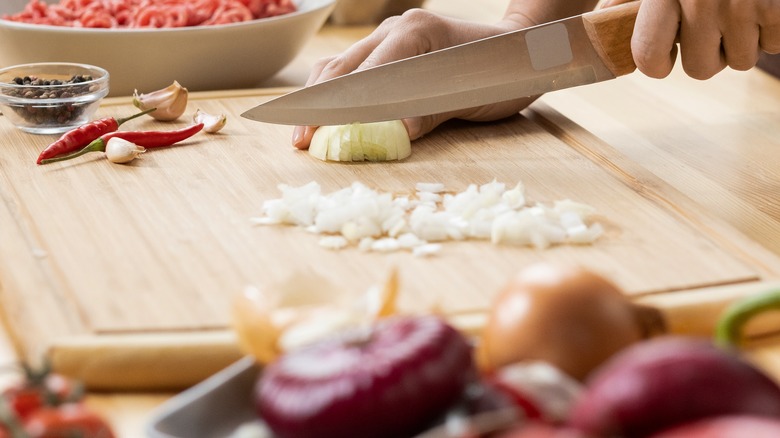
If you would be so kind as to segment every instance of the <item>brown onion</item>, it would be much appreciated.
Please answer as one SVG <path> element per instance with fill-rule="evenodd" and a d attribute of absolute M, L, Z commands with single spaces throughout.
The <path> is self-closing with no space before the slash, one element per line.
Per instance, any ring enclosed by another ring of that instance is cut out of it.
<path fill-rule="evenodd" d="M 638 305 L 629 300 L 618 287 L 599 275 L 580 267 L 555 265 L 543 263 L 527 267 L 508 283 L 494 301 L 480 343 L 478 357 L 482 368 L 491 371 L 516 362 L 532 360 L 546 361 L 580 381 L 597 366 L 621 349 L 662 330 L 663 320 L 659 311 L 653 308 Z"/>

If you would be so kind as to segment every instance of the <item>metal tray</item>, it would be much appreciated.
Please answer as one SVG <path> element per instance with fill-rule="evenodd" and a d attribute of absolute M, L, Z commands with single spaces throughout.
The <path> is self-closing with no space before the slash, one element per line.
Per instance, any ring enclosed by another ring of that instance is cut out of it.
<path fill-rule="evenodd" d="M 147 438 L 224 438 L 234 433 L 240 426 L 253 421 L 258 421 L 256 413 L 252 409 L 252 390 L 256 379 L 260 371 L 252 357 L 245 357 L 193 387 L 175 396 L 155 410 L 146 428 Z"/>
<path fill-rule="evenodd" d="M 147 438 L 219 438 L 253 436 L 272 436 L 253 409 L 252 391 L 260 371 L 253 357 L 247 356 L 202 382 L 172 398 L 155 410 L 146 428 Z M 469 418 L 469 429 L 472 433 L 479 432 L 490 433 L 505 428 L 519 420 L 517 409 L 510 408 L 483 413 Z M 443 438 L 452 437 L 452 428 L 443 422 L 413 438 Z M 238 429 L 248 425 L 260 426 L 257 431 L 253 427 L 250 434 L 237 433 Z"/>

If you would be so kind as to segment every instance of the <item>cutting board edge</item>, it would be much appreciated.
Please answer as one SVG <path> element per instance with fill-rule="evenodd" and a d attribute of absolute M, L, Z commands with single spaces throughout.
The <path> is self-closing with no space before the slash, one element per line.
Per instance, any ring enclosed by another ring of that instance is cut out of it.
<path fill-rule="evenodd" d="M 87 389 L 94 391 L 147 391 L 178 390 L 194 385 L 244 356 L 239 347 L 234 334 L 231 330 L 181 333 L 162 333 L 104 334 L 75 336 L 52 340 L 47 350 L 49 363 L 54 371 L 81 381 Z"/>
<path fill-rule="evenodd" d="M 182 390 L 200 382 L 245 356 L 232 330 L 219 330 L 182 333 L 158 332 L 118 334 L 104 334 L 70 337 L 53 341 L 48 350 L 52 367 L 55 371 L 82 381 L 90 391 L 139 391 Z M 635 297 L 635 302 L 659 308 L 667 321 L 669 334 L 709 337 L 713 335 L 719 314 L 734 302 L 752 295 L 780 288 L 780 279 L 768 281 L 756 281 L 699 288 Z M 478 336 L 487 321 L 487 309 L 459 312 L 450 318 L 451 323 L 469 335 Z M 746 327 L 745 336 L 757 338 L 780 332 L 780 320 L 773 318 L 760 320 Z"/>

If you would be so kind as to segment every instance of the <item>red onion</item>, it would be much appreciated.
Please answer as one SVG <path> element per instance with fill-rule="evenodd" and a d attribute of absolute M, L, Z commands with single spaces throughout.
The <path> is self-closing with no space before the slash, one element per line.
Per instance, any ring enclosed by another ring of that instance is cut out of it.
<path fill-rule="evenodd" d="M 388 318 L 365 330 L 356 329 L 285 354 L 266 368 L 255 388 L 257 411 L 275 434 L 282 438 L 320 438 L 369 437 L 374 438 L 408 436 L 424 430 L 461 399 L 466 386 L 476 377 L 470 346 L 464 336 L 437 317 L 429 316 Z"/>

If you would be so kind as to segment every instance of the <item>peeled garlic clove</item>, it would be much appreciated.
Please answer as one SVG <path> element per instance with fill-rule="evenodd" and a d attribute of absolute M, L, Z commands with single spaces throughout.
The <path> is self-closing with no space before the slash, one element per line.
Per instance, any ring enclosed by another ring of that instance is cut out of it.
<path fill-rule="evenodd" d="M 411 155 L 411 143 L 405 127 L 400 120 L 370 123 L 358 123 L 335 126 L 321 126 L 314 133 L 309 150 L 311 155 L 322 160 L 331 161 L 384 161 L 401 160 Z"/>
<path fill-rule="evenodd" d="M 209 133 L 215 133 L 222 129 L 226 124 L 226 115 L 224 114 L 215 115 L 204 112 L 199 109 L 198 108 L 193 116 L 193 123 L 203 123 L 204 125 L 203 131 Z"/>
<path fill-rule="evenodd" d="M 180 85 L 176 80 L 170 86 L 150 93 L 140 94 L 134 89 L 133 100 L 133 105 L 142 110 L 146 110 L 156 108 L 156 110 L 148 114 L 155 119 L 162 121 L 172 121 L 182 116 L 186 110 L 188 99 L 188 90 Z"/>
<path fill-rule="evenodd" d="M 108 140 L 106 146 L 105 153 L 108 160 L 114 163 L 127 163 L 135 159 L 137 156 L 146 151 L 146 149 L 131 142 L 120 138 L 115 137 Z"/>

